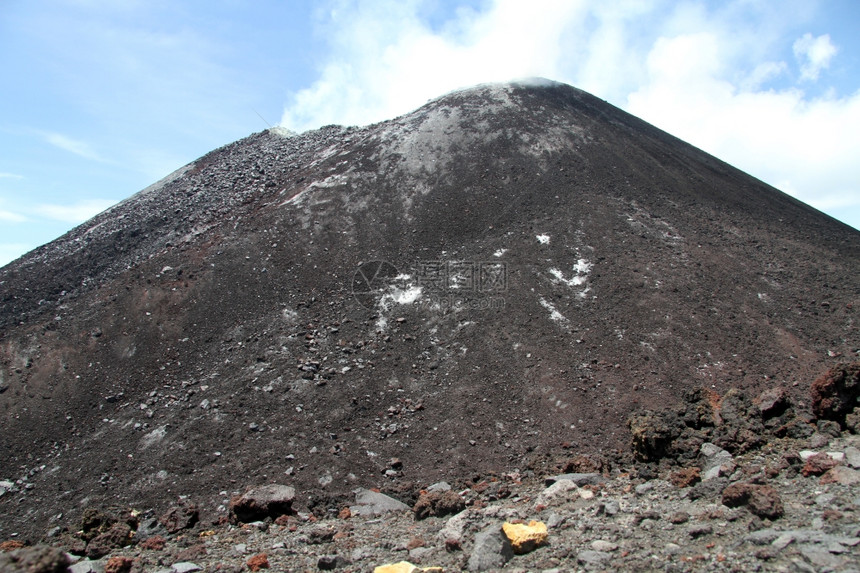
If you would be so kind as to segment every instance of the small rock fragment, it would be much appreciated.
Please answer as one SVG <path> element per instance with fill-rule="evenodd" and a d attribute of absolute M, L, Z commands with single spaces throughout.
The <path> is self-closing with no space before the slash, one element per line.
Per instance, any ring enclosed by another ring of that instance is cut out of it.
<path fill-rule="evenodd" d="M 103 565 L 101 561 L 95 561 L 86 559 L 70 565 L 64 573 L 104 573 L 103 569 Z"/>
<path fill-rule="evenodd" d="M 729 485 L 722 493 L 722 503 L 729 507 L 747 506 L 754 515 L 771 519 L 776 519 L 784 514 L 782 501 L 773 486 L 747 483 L 736 483 Z"/>
<path fill-rule="evenodd" d="M 593 550 L 585 550 L 577 553 L 577 561 L 582 564 L 587 565 L 594 565 L 601 564 L 612 558 L 611 554 L 606 552 Z"/>
<path fill-rule="evenodd" d="M 439 492 L 450 491 L 452 488 L 450 484 L 444 481 L 440 482 L 437 482 L 427 487 L 427 492 Z"/>
<path fill-rule="evenodd" d="M 59 549 L 45 545 L 34 545 L 36 546 L 5 550 L 0 553 L 0 571 L 12 573 L 65 573 L 70 563 L 65 553 Z M 10 543 L 5 545 L 10 548 Z"/>
<path fill-rule="evenodd" d="M 336 533 L 336 530 L 331 528 L 320 526 L 321 527 L 316 527 L 310 530 L 308 534 L 308 544 L 318 544 L 331 543 Z"/>
<path fill-rule="evenodd" d="M 503 523 L 502 528 L 505 534 L 510 541 L 514 554 L 524 554 L 532 551 L 538 547 L 546 543 L 548 534 L 546 524 L 538 521 L 531 521 L 527 524 Z"/>
<path fill-rule="evenodd" d="M 567 480 L 572 482 L 577 486 L 581 487 L 587 485 L 596 485 L 607 482 L 599 473 L 567 473 L 545 478 L 545 485 L 550 486 L 558 481 Z"/>
<path fill-rule="evenodd" d="M 762 418 L 766 420 L 782 415 L 790 406 L 790 401 L 784 387 L 774 387 L 766 390 L 760 394 L 757 400 L 755 401 L 758 405 Z"/>
<path fill-rule="evenodd" d="M 128 573 L 133 565 L 133 559 L 125 556 L 112 556 L 105 565 L 104 573 Z"/>
<path fill-rule="evenodd" d="M 267 554 L 265 553 L 261 553 L 253 556 L 249 558 L 246 563 L 251 572 L 256 572 L 262 569 L 267 569 L 270 567 Z"/>
<path fill-rule="evenodd" d="M 845 417 L 852 412 L 860 395 L 860 362 L 838 364 L 829 370 L 813 382 L 811 389 L 812 407 L 813 413 L 820 419 L 837 421 L 841 424 L 845 423 Z"/>
<path fill-rule="evenodd" d="M 848 466 L 854 469 L 860 469 L 860 449 L 850 446 L 845 448 L 844 452 L 845 456 L 845 461 Z"/>
<path fill-rule="evenodd" d="M 127 546 L 132 539 L 133 533 L 130 527 L 124 523 L 114 523 L 105 532 L 98 535 L 87 544 L 86 551 L 87 556 L 91 559 L 98 559 L 110 553 L 112 550 Z"/>
<path fill-rule="evenodd" d="M 683 511 L 679 511 L 670 515 L 668 519 L 670 522 L 677 525 L 685 523 L 689 520 L 690 516 L 687 512 Z"/>
<path fill-rule="evenodd" d="M 413 508 L 413 512 L 416 519 L 420 520 L 429 517 L 440 517 L 458 513 L 465 508 L 465 500 L 460 496 L 454 492 L 449 490 L 440 492 L 436 491 L 423 493 L 418 500 Z"/>
<path fill-rule="evenodd" d="M 535 505 L 551 506 L 564 501 L 570 497 L 569 492 L 576 492 L 579 488 L 573 480 L 564 479 L 560 479 L 553 483 L 542 492 L 538 496 L 535 502 Z"/>
<path fill-rule="evenodd" d="M 670 482 L 678 488 L 683 488 L 691 486 L 700 481 L 701 477 L 700 472 L 700 468 L 696 467 L 691 467 L 678 470 L 670 474 Z"/>
<path fill-rule="evenodd" d="M 172 565 L 171 570 L 174 573 L 192 573 L 203 570 L 202 567 L 192 562 L 179 562 Z"/>
<path fill-rule="evenodd" d="M 680 552 L 681 548 L 679 545 L 669 542 L 664 547 L 664 552 L 670 555 L 674 555 Z"/>
<path fill-rule="evenodd" d="M 509 539 L 498 526 L 494 526 L 476 535 L 473 549 L 468 561 L 468 570 L 473 571 L 483 571 L 500 568 L 514 556 L 513 550 Z"/>
<path fill-rule="evenodd" d="M 317 567 L 321 570 L 333 570 L 346 564 L 346 560 L 342 557 L 338 555 L 334 554 L 332 555 L 324 555 L 319 558 L 317 563 Z"/>
<path fill-rule="evenodd" d="M 702 481 L 706 481 L 714 479 L 721 476 L 727 476 L 734 472 L 736 467 L 733 456 L 727 451 L 711 443 L 706 443 L 701 446 L 700 451 Z"/>
<path fill-rule="evenodd" d="M 166 545 L 166 541 L 164 537 L 157 535 L 144 539 L 139 545 L 142 549 L 158 551 L 163 549 Z"/>
<path fill-rule="evenodd" d="M 7 540 L 0 543 L 0 551 L 5 552 L 9 552 L 26 547 L 22 542 L 15 540 Z"/>
<path fill-rule="evenodd" d="M 231 500 L 229 507 L 231 517 L 236 521 L 246 523 L 265 519 L 269 517 L 275 519 L 283 515 L 293 514 L 292 504 L 295 497 L 295 491 L 293 487 L 276 484 L 269 484 L 248 489 L 244 494 Z"/>
<path fill-rule="evenodd" d="M 690 526 L 687 530 L 688 535 L 692 538 L 696 538 L 713 533 L 713 528 L 710 524 L 706 523 L 699 523 Z"/>
<path fill-rule="evenodd" d="M 668 455 L 671 448 L 671 442 L 677 437 L 678 429 L 670 423 L 662 413 L 657 413 L 646 410 L 634 413 L 628 421 L 628 425 L 632 438 L 632 449 L 637 459 L 643 461 L 656 461 Z"/>
<path fill-rule="evenodd" d="M 852 485 L 860 483 L 860 471 L 855 470 L 844 466 L 835 466 L 821 476 L 819 483 L 823 485 L 830 483 L 836 483 L 844 485 Z"/>
<path fill-rule="evenodd" d="M 615 500 L 608 500 L 603 502 L 600 506 L 598 510 L 598 514 L 602 512 L 609 516 L 617 515 L 620 511 L 620 504 Z"/>
<path fill-rule="evenodd" d="M 805 477 L 824 474 L 824 473 L 838 465 L 838 462 L 825 453 L 821 452 L 810 457 L 807 460 L 801 471 Z"/>
<path fill-rule="evenodd" d="M 390 512 L 401 511 L 408 511 L 409 507 L 405 504 L 395 499 L 381 493 L 361 488 L 356 491 L 356 505 L 350 507 L 350 511 L 352 515 L 365 516 L 375 516 Z"/>
<path fill-rule="evenodd" d="M 610 552 L 614 551 L 618 549 L 618 545 L 614 543 L 608 541 L 602 540 L 596 540 L 592 542 L 591 546 L 595 551 L 606 552 Z"/>
<path fill-rule="evenodd" d="M 159 522 L 172 534 L 194 526 L 198 520 L 199 514 L 197 507 L 191 504 L 182 504 L 172 507 L 163 515 L 159 518 Z"/>

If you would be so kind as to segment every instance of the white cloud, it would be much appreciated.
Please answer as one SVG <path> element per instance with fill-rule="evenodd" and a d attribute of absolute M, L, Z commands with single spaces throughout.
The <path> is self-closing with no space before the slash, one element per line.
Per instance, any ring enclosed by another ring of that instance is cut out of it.
<path fill-rule="evenodd" d="M 94 151 L 89 144 L 83 141 L 77 140 L 58 133 L 45 133 L 44 137 L 47 142 L 59 148 L 87 159 L 99 161 L 103 161 L 99 154 Z"/>
<path fill-rule="evenodd" d="M 17 222 L 24 222 L 28 220 L 25 216 L 14 212 L 0 209 L 0 221 L 16 223 Z"/>
<path fill-rule="evenodd" d="M 81 223 L 91 218 L 117 203 L 116 201 L 104 199 L 91 199 L 89 200 L 83 200 L 71 205 L 51 204 L 42 204 L 38 205 L 33 209 L 35 213 L 50 219 L 76 224 Z"/>
<path fill-rule="evenodd" d="M 0 172 L 0 178 L 22 179 L 23 179 L 23 176 L 17 174 L 5 172 Z"/>
<path fill-rule="evenodd" d="M 10 210 L 3 207 L 6 202 L 6 198 L 0 195 L 0 222 L 13 223 L 20 223 L 30 220 L 16 209 Z"/>
<path fill-rule="evenodd" d="M 860 93 L 848 94 L 819 90 L 827 95 L 808 95 L 803 88 L 833 62 L 839 52 L 828 35 L 805 35 L 794 42 L 793 52 L 801 66 L 801 83 L 793 84 L 789 72 L 792 49 L 786 49 L 785 35 L 802 23 L 812 9 L 804 2 L 751 3 L 745 0 L 712 5 L 694 2 L 672 3 L 643 0 L 613 2 L 556 0 L 490 0 L 481 11 L 461 10 L 450 20 L 433 28 L 420 19 L 420 1 L 373 3 L 343 0 L 335 3 L 320 35 L 330 39 L 330 51 L 314 84 L 295 94 L 283 113 L 282 125 L 301 130 L 331 123 L 364 124 L 402 114 L 452 89 L 489 81 L 503 81 L 537 75 L 563 81 L 592 92 L 819 208 L 860 207 Z M 860 219 L 849 223 L 860 228 Z"/>
<path fill-rule="evenodd" d="M 480 83 L 532 76 L 557 77 L 560 73 L 559 63 L 563 56 L 563 40 L 570 28 L 582 20 L 584 2 L 569 0 L 539 0 L 527 3 L 516 0 L 497 0 L 483 15 L 461 9 L 458 18 L 440 31 L 433 31 L 417 17 L 418 2 L 413 2 L 341 3 L 332 11 L 327 36 L 334 39 L 333 56 L 321 70 L 320 77 L 312 86 L 297 93 L 282 117 L 281 124 L 292 129 L 303 130 L 327 123 L 362 124 L 385 119 L 407 112 L 448 91 Z"/>
<path fill-rule="evenodd" d="M 801 80 L 807 80 L 814 81 L 818 79 L 819 74 L 822 69 L 829 67 L 830 61 L 836 54 L 838 50 L 831 42 L 830 36 L 826 34 L 814 38 L 810 33 L 806 33 L 804 36 L 794 42 L 793 47 L 794 54 L 801 66 Z"/>
<path fill-rule="evenodd" d="M 800 89 L 792 88 L 779 91 L 743 88 L 758 82 L 731 82 L 723 77 L 716 62 L 725 61 L 725 51 L 713 36 L 699 35 L 661 38 L 654 44 L 647 61 L 648 81 L 628 96 L 627 110 L 822 210 L 860 204 L 860 165 L 856 160 L 860 150 L 860 92 L 841 98 L 830 96 L 810 98 Z"/>

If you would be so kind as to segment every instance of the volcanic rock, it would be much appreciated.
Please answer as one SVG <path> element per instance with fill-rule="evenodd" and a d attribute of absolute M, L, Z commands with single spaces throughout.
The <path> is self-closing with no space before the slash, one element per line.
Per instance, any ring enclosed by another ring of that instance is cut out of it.
<path fill-rule="evenodd" d="M 126 546 L 130 543 L 133 535 L 132 529 L 126 523 L 115 523 L 102 533 L 101 533 L 88 542 L 86 549 L 87 556 L 91 559 L 97 559 L 111 552 L 112 550 Z"/>
<path fill-rule="evenodd" d="M 275 519 L 282 515 L 287 515 L 293 512 L 292 506 L 295 496 L 295 489 L 289 486 L 270 484 L 251 488 L 242 495 L 235 498 L 230 502 L 230 512 L 238 522 L 251 522 L 267 518 Z"/>
<path fill-rule="evenodd" d="M 447 94 L 400 118 L 360 128 L 329 126 L 292 137 L 269 129 L 211 152 L 63 236 L 0 269 L 0 478 L 20 485 L 0 496 L 0 538 L 40 539 L 62 512 L 64 525 L 78 520 L 83 507 L 131 506 L 161 516 L 178 496 L 185 496 L 214 520 L 227 517 L 231 491 L 284 479 L 296 492 L 296 509 L 340 509 L 356 487 L 379 489 L 413 504 L 421 488 L 444 478 L 461 491 L 494 474 L 554 474 L 571 453 L 605 455 L 613 468 L 630 448 L 625 424 L 635 412 L 677 409 L 641 425 L 638 476 L 655 475 L 663 461 L 692 466 L 702 443 L 714 443 L 737 455 L 753 447 L 763 418 L 756 405 L 726 398 L 732 386 L 752 397 L 775 385 L 784 386 L 796 406 L 809 399 L 802 384 L 834 365 L 830 356 L 853 356 L 860 343 L 855 325 L 860 267 L 860 233 L 585 92 L 546 80 L 475 87 Z M 684 396 L 703 387 L 724 398 L 719 406 L 703 390 L 693 403 Z M 809 430 L 788 420 L 785 434 Z"/>
<path fill-rule="evenodd" d="M 757 402 L 759 410 L 763 419 L 766 420 L 782 415 L 791 405 L 789 397 L 785 388 L 781 387 L 774 387 L 766 390 L 758 397 Z"/>
<path fill-rule="evenodd" d="M 821 452 L 811 456 L 806 460 L 805 464 L 801 470 L 804 476 L 820 475 L 837 466 L 839 462 L 826 453 Z"/>
<path fill-rule="evenodd" d="M 514 553 L 510 541 L 499 526 L 495 525 L 488 528 L 475 536 L 474 546 L 468 561 L 468 571 L 483 571 L 500 568 L 514 557 Z"/>
<path fill-rule="evenodd" d="M 192 527 L 199 520 L 199 512 L 196 506 L 189 504 L 182 504 L 170 508 L 166 513 L 159 518 L 159 522 L 165 527 L 168 533 L 175 533 L 178 531 Z"/>
<path fill-rule="evenodd" d="M 38 545 L 31 547 L 22 548 L 9 552 L 0 552 L 0 571 L 7 573 L 65 573 L 70 563 L 65 553 L 59 549 L 43 545 Z"/>
<path fill-rule="evenodd" d="M 535 521 L 531 521 L 527 524 L 521 523 L 510 523 L 506 522 L 501 526 L 504 533 L 510 541 L 512 549 L 515 554 L 524 554 L 533 551 L 538 547 L 546 543 L 548 535 L 546 523 Z"/>
<path fill-rule="evenodd" d="M 413 508 L 413 512 L 417 520 L 433 516 L 439 517 L 458 513 L 465 508 L 465 502 L 462 497 L 451 491 L 445 491 L 441 492 L 431 491 L 421 495 Z"/>
<path fill-rule="evenodd" d="M 755 515 L 772 519 L 780 518 L 784 512 L 782 501 L 778 493 L 772 486 L 748 483 L 736 483 L 728 486 L 722 493 L 722 503 L 729 507 L 746 506 Z"/>
<path fill-rule="evenodd" d="M 860 398 L 860 362 L 849 363 L 836 365 L 814 381 L 811 389 L 812 409 L 814 414 L 823 420 L 834 420 L 844 425 L 846 416 L 852 413 L 857 405 Z"/>
<path fill-rule="evenodd" d="M 355 505 L 349 507 L 350 511 L 353 515 L 371 516 L 378 515 L 390 512 L 396 512 L 408 510 L 408 506 L 402 502 L 384 494 L 365 489 L 359 489 L 355 495 Z"/>

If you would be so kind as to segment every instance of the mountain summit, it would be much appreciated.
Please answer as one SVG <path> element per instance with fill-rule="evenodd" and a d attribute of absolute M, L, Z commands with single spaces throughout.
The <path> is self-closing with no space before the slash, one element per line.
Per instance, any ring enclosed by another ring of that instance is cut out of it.
<path fill-rule="evenodd" d="M 753 394 L 777 384 L 804 388 L 838 356 L 856 359 L 860 342 L 855 317 L 860 299 L 860 233 L 595 97 L 567 85 L 536 81 L 478 87 L 448 94 L 403 117 L 362 128 L 328 127 L 294 136 L 272 129 L 217 149 L 0 271 L 0 480 L 22 480 L 33 487 L 0 498 L 0 539 L 14 532 L 45 532 L 58 512 L 69 516 L 89 504 L 162 509 L 178 496 L 186 496 L 215 513 L 226 492 L 269 481 L 294 485 L 304 500 L 336 499 L 359 486 L 395 490 L 513 470 L 541 472 L 562 446 L 582 452 L 628 448 L 627 419 L 635 409 L 677 403 L 688 389 L 741 387 Z"/>

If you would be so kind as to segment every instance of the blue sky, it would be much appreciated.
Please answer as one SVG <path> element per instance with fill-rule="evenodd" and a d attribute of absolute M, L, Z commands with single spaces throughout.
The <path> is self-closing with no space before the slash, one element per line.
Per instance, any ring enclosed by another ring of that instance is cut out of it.
<path fill-rule="evenodd" d="M 56 237 L 95 214 L 215 148 L 277 123 L 299 132 L 332 123 L 361 125 L 403 114 L 450 90 L 484 82 L 541 76 L 578 86 L 700 147 L 854 227 L 860 223 L 860 2 L 801 0 L 674 1 L 646 0 L 476 0 L 324 1 L 0 0 L 0 265 Z"/>

